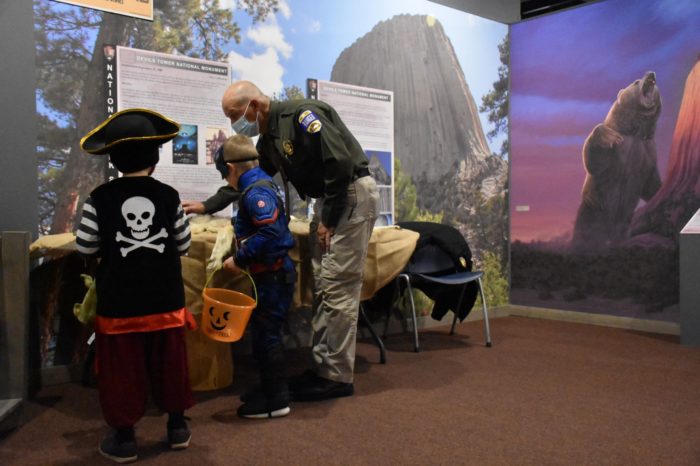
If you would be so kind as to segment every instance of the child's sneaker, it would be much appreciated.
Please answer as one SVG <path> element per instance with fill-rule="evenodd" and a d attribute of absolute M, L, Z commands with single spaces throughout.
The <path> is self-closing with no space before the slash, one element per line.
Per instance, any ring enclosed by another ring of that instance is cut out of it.
<path fill-rule="evenodd" d="M 183 427 L 175 428 L 168 428 L 167 434 L 168 438 L 168 443 L 171 449 L 175 450 L 188 448 L 191 438 L 191 433 L 187 425 Z"/>
<path fill-rule="evenodd" d="M 123 439 L 116 431 L 101 441 L 99 448 L 100 454 L 109 459 L 118 463 L 127 463 L 136 461 L 138 459 L 137 452 L 137 447 L 135 439 Z"/>
<path fill-rule="evenodd" d="M 188 448 L 191 438 L 191 432 L 187 424 L 186 419 L 182 413 L 170 413 L 167 425 L 167 442 L 171 449 L 176 450 Z"/>

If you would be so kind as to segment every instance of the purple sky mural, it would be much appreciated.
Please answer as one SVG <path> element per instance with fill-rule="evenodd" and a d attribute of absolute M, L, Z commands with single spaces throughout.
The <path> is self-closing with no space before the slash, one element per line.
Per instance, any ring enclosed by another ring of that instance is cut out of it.
<path fill-rule="evenodd" d="M 514 25 L 511 30 L 511 236 L 514 241 L 549 241 L 559 239 L 570 239 L 585 175 L 581 155 L 582 146 L 590 131 L 605 118 L 619 91 L 649 71 L 655 71 L 663 105 L 656 135 L 659 171 L 664 180 L 672 137 L 687 75 L 700 56 L 700 3 L 696 0 L 609 0 Z"/>

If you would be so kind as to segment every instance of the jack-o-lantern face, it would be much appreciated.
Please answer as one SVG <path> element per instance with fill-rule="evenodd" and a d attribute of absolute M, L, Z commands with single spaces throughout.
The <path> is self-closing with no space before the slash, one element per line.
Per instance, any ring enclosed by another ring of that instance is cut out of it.
<path fill-rule="evenodd" d="M 225 311 L 215 316 L 214 310 L 214 306 L 209 308 L 210 324 L 213 329 L 217 331 L 221 331 L 226 328 L 228 324 L 228 320 L 230 313 L 229 311 Z"/>

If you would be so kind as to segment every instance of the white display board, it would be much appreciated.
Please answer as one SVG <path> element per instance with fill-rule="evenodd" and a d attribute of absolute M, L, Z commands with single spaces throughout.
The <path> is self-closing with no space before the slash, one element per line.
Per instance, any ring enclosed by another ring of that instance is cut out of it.
<path fill-rule="evenodd" d="M 172 141 L 162 145 L 160 159 L 153 176 L 178 190 L 182 200 L 205 200 L 225 183 L 214 165 L 214 152 L 232 133 L 230 123 L 221 110 L 221 96 L 232 81 L 228 64 L 119 46 L 116 51 L 117 63 L 115 75 L 117 110 L 132 108 L 144 108 L 156 111 L 181 124 L 180 134 Z"/>
<path fill-rule="evenodd" d="M 307 83 L 308 96 L 323 101 L 334 107 L 348 128 L 357 139 L 370 160 L 370 170 L 378 185 L 380 198 L 378 225 L 394 224 L 394 156 L 394 97 L 392 91 L 369 88 L 328 81 L 310 79 Z"/>

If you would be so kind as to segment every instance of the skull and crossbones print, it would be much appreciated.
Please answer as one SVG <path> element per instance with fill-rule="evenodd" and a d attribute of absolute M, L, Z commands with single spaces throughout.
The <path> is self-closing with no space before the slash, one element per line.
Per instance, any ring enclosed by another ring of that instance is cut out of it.
<path fill-rule="evenodd" d="M 150 230 L 152 226 L 155 213 L 155 207 L 151 200 L 147 198 L 139 196 L 135 196 L 126 200 L 122 205 L 121 212 L 124 219 L 133 239 L 124 235 L 119 231 L 117 231 L 115 241 L 129 244 L 130 246 L 120 248 L 121 256 L 125 257 L 131 252 L 140 248 L 148 248 L 163 253 L 165 246 L 164 244 L 152 244 L 155 240 L 169 237 L 165 227 L 158 232 L 149 237 Z"/>

